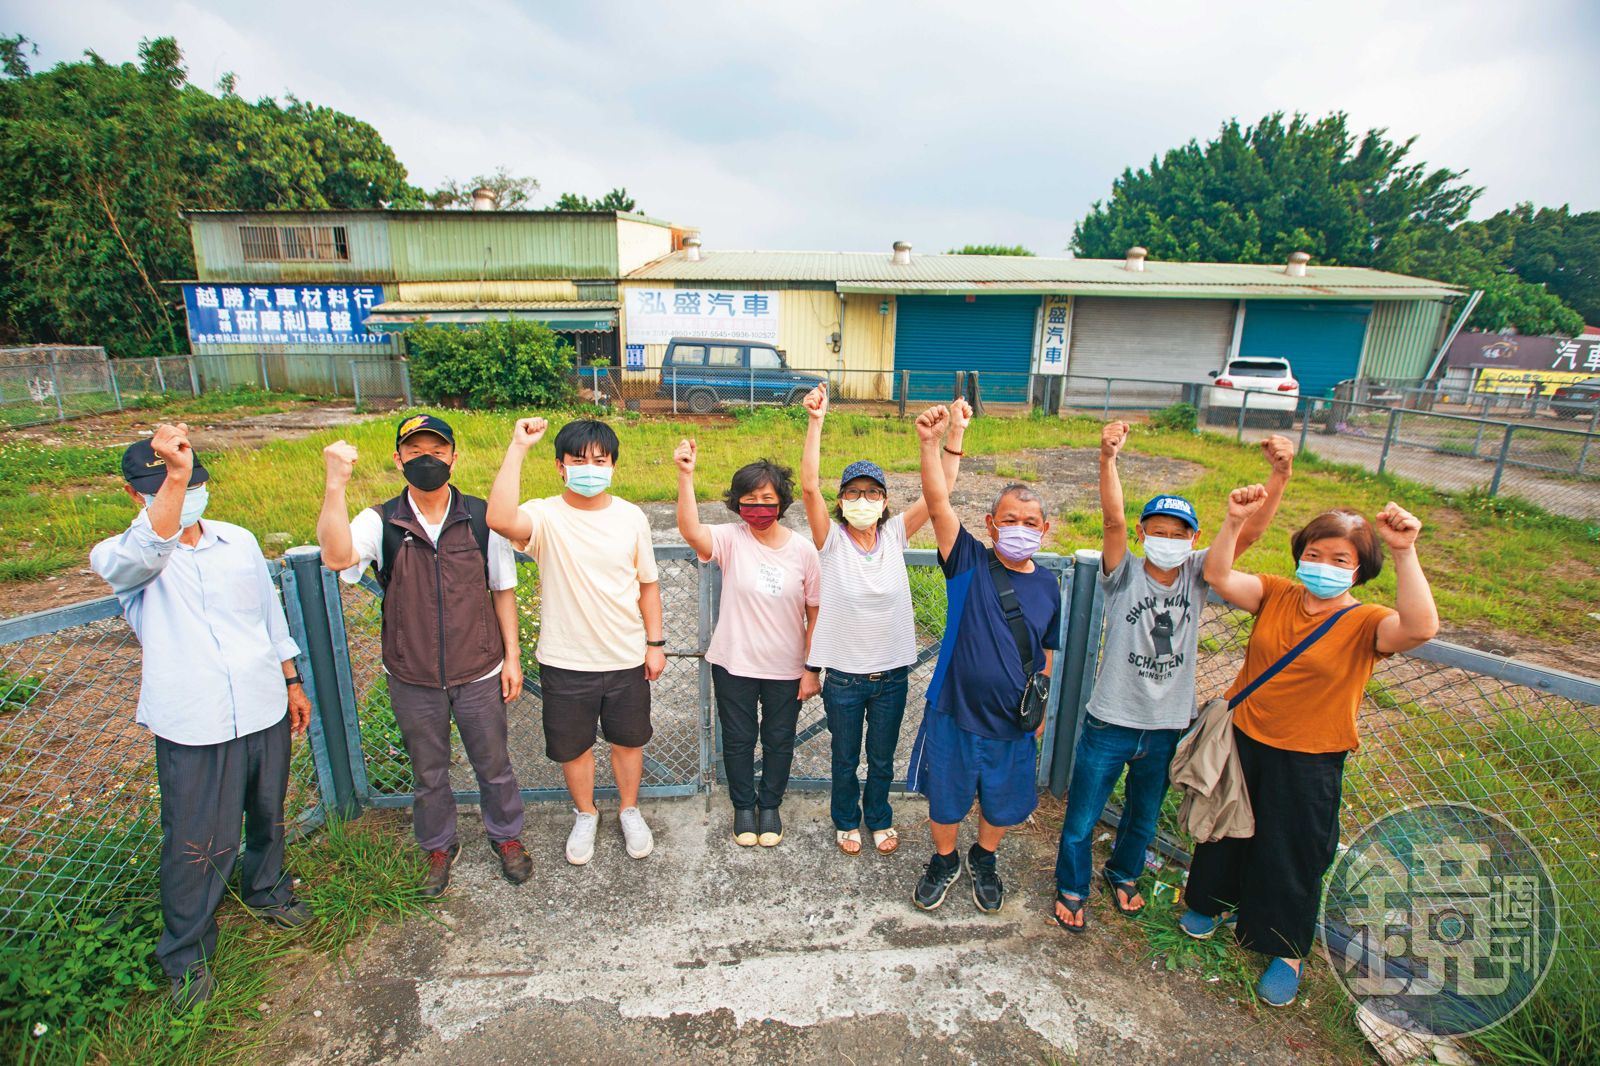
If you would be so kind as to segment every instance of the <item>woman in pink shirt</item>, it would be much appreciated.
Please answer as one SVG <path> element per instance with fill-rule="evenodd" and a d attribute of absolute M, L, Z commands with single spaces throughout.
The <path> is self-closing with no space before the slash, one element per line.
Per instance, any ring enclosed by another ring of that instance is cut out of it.
<path fill-rule="evenodd" d="M 820 581 L 819 553 L 811 541 L 778 524 L 794 497 L 792 471 L 765 459 L 737 469 L 723 501 L 742 521 L 708 526 L 700 521 L 693 481 L 697 446 L 691 438 L 679 443 L 673 457 L 678 467 L 677 529 L 703 562 L 716 561 L 723 573 L 718 621 L 708 648 L 723 744 L 724 770 L 734 811 L 734 839 L 740 846 L 776 846 L 783 838 L 779 811 L 791 769 L 800 704 L 819 690 L 817 675 L 805 669 L 811 632 L 816 620 Z M 758 734 L 763 754 L 759 791 L 755 780 L 754 749 Z"/>

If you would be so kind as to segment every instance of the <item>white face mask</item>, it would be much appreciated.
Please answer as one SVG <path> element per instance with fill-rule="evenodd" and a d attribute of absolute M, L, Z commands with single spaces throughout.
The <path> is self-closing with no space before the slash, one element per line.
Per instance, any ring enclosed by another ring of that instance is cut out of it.
<path fill-rule="evenodd" d="M 1193 540 L 1187 539 L 1147 536 L 1144 540 L 1145 558 L 1157 568 L 1164 571 L 1176 569 L 1184 563 L 1193 553 Z"/>
<path fill-rule="evenodd" d="M 187 528 L 199 523 L 208 503 L 208 487 L 203 483 L 186 489 L 180 515 L 180 527 Z M 155 502 L 156 494 L 142 494 L 147 508 Z"/>
<path fill-rule="evenodd" d="M 882 514 L 886 504 L 885 500 L 870 500 L 864 499 L 844 500 L 840 505 L 842 513 L 849 524 L 857 530 L 864 530 L 875 525 Z"/>

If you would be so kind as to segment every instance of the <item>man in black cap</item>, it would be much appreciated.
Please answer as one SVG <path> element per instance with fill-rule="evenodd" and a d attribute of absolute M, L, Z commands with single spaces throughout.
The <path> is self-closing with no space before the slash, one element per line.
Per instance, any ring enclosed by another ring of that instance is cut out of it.
<path fill-rule="evenodd" d="M 352 584 L 372 565 L 382 588 L 382 653 L 391 705 L 411 762 L 414 781 L 413 829 L 429 863 L 423 894 L 438 897 L 448 888 L 451 867 L 459 852 L 456 806 L 449 779 L 452 716 L 479 784 L 481 819 L 505 880 L 518 885 L 531 875 L 532 862 L 522 844 L 523 803 L 508 753 L 506 705 L 519 696 L 523 681 L 515 589 L 517 580 L 515 556 L 507 540 L 487 528 L 485 500 L 456 491 L 448 484 L 457 455 L 453 430 L 442 418 L 418 413 L 398 424 L 393 462 L 410 487 L 385 503 L 364 509 L 351 520 L 344 496 L 359 453 L 342 439 L 325 447 L 326 489 L 317 529 L 324 564 Z"/>
<path fill-rule="evenodd" d="M 127 447 L 121 463 L 128 494 L 141 509 L 127 530 L 94 546 L 90 567 L 109 583 L 142 647 L 142 671 L 137 720 L 154 734 L 161 809 L 160 881 L 164 931 L 155 949 L 179 1006 L 186 1009 L 208 998 L 213 986 L 208 964 L 217 940 L 216 912 L 237 862 L 240 899 L 261 919 L 282 928 L 296 928 L 313 919 L 310 909 L 296 899 L 282 861 L 291 734 L 305 731 L 311 710 L 295 666 L 299 650 L 289 632 L 283 609 L 255 537 L 242 527 L 202 517 L 208 498 L 208 474 L 189 443 L 187 425 L 159 425 L 152 438 Z"/>

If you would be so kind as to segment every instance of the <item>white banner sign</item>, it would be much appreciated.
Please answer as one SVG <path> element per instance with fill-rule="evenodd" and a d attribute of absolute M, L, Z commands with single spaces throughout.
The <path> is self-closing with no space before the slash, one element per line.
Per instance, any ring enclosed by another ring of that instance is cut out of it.
<path fill-rule="evenodd" d="M 1070 313 L 1068 295 L 1048 295 L 1043 297 L 1037 373 L 1044 375 L 1064 375 L 1066 371 L 1066 359 L 1068 339 L 1067 331 Z"/>
<path fill-rule="evenodd" d="M 676 337 L 699 337 L 757 341 L 777 343 L 779 327 L 779 293 L 772 291 L 739 291 L 661 288 L 657 289 L 630 288 L 626 291 L 626 339 L 629 344 L 664 344 Z"/>

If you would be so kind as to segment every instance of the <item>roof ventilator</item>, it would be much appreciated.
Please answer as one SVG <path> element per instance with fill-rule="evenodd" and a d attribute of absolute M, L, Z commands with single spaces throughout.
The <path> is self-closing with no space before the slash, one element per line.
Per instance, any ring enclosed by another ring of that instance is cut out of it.
<path fill-rule="evenodd" d="M 897 265 L 909 266 L 911 262 L 911 244 L 903 241 L 896 241 L 893 245 L 893 250 L 891 262 Z"/>
<path fill-rule="evenodd" d="M 1302 251 L 1295 251 L 1290 254 L 1284 272 L 1287 276 L 1296 277 L 1305 277 L 1307 273 L 1307 265 L 1310 260 L 1309 254 Z"/>
<path fill-rule="evenodd" d="M 1148 254 L 1147 250 L 1141 246 L 1132 246 L 1126 253 L 1124 269 L 1131 272 L 1143 272 L 1145 268 L 1145 261 Z"/>
<path fill-rule="evenodd" d="M 696 236 L 690 236 L 683 239 L 683 247 L 686 261 L 699 262 L 702 258 L 702 240 Z"/>

